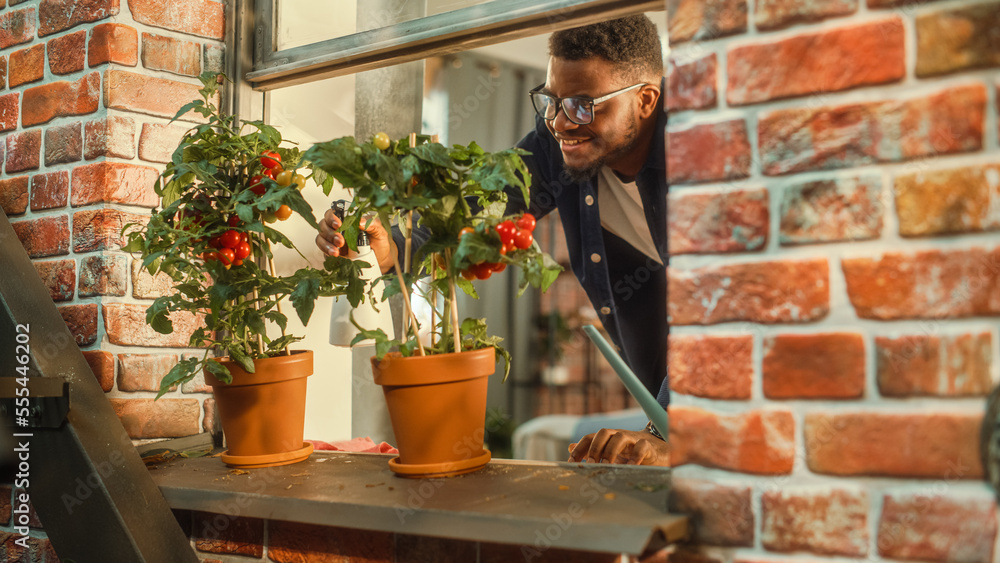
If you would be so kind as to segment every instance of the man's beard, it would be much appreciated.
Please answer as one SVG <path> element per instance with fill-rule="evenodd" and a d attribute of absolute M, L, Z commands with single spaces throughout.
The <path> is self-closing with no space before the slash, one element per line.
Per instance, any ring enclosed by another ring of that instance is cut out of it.
<path fill-rule="evenodd" d="M 605 166 L 608 162 L 612 162 L 620 158 L 634 150 L 639 143 L 637 120 L 633 117 L 630 121 L 623 142 L 616 147 L 612 147 L 611 151 L 583 168 L 577 168 L 566 166 L 565 171 L 570 180 L 574 182 L 582 182 L 588 180 L 596 175 L 601 168 Z"/>

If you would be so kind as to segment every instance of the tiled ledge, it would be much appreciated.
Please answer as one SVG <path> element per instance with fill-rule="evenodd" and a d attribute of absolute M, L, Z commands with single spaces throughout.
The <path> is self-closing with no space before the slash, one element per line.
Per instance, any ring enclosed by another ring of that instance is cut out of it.
<path fill-rule="evenodd" d="M 493 460 L 485 469 L 463 476 L 428 481 L 397 478 L 386 466 L 391 455 L 335 453 L 314 453 L 307 461 L 289 466 L 243 471 L 232 470 L 215 457 L 181 459 L 151 467 L 150 473 L 173 509 L 225 515 L 231 519 L 251 518 L 473 542 L 530 546 L 540 550 L 555 549 L 640 555 L 683 538 L 687 532 L 687 518 L 666 512 L 671 472 L 661 468 Z"/>

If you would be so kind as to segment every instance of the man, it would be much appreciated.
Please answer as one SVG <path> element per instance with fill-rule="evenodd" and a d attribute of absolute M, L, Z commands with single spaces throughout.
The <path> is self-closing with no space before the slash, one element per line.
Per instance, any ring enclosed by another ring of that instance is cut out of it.
<path fill-rule="evenodd" d="M 566 238 L 572 268 L 626 362 L 666 408 L 670 398 L 666 376 L 666 276 L 667 252 L 665 155 L 663 138 L 666 122 L 661 95 L 664 85 L 661 47 L 655 26 L 646 16 L 638 15 L 555 33 L 550 37 L 550 57 L 545 84 L 529 93 L 537 114 L 535 129 L 517 144 L 533 154 L 525 158 L 532 176 L 531 201 L 527 204 L 512 190 L 507 212 L 514 213 L 526 208 L 538 218 L 558 208 Z M 581 439 L 571 452 L 570 461 L 610 462 L 669 466 L 669 446 L 649 425 L 645 431 L 604 429 Z M 327 254 L 336 255 L 343 242 L 337 218 L 328 211 L 316 243 Z M 383 272 L 389 271 L 397 245 L 381 226 L 372 228 L 372 244 Z"/>

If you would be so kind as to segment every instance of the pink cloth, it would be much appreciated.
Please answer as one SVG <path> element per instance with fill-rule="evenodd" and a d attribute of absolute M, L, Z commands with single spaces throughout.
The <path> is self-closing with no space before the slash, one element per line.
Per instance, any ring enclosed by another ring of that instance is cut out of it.
<path fill-rule="evenodd" d="M 306 442 L 312 443 L 316 451 L 341 451 L 367 453 L 398 454 L 398 450 L 384 441 L 377 445 L 370 437 L 359 437 L 349 440 L 345 440 L 332 442 L 327 442 L 315 440 L 306 440 Z"/>

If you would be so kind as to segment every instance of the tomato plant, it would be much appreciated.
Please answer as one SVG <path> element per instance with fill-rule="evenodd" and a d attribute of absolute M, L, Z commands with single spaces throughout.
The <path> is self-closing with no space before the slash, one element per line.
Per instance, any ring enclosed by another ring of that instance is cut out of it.
<path fill-rule="evenodd" d="M 182 107 L 175 119 L 191 111 L 200 114 L 199 122 L 184 135 L 154 186 L 158 202 L 147 220 L 127 225 L 121 230 L 126 239 L 125 252 L 140 253 L 142 266 L 150 275 L 164 274 L 172 280 L 175 291 L 154 300 L 145 313 L 147 322 L 158 333 L 171 334 L 173 313 L 187 312 L 204 323 L 191 334 L 189 347 L 204 349 L 201 355 L 182 358 L 162 379 L 158 397 L 206 370 L 225 382 L 230 380 L 230 372 L 212 357 L 215 352 L 232 359 L 248 372 L 254 372 L 254 359 L 288 353 L 288 347 L 303 338 L 286 332 L 289 312 L 280 303 L 289 303 L 303 324 L 308 323 L 319 296 L 346 295 L 352 303 L 359 303 L 365 291 L 359 265 L 344 257 L 328 257 L 323 264 L 301 268 L 290 275 L 273 275 L 273 243 L 295 248 L 288 236 L 265 223 L 279 212 L 284 215 L 299 214 L 311 227 L 319 229 L 312 209 L 295 186 L 294 172 L 288 185 L 278 185 L 271 177 L 282 173 L 282 164 L 290 170 L 300 170 L 301 151 L 284 146 L 279 130 L 260 121 L 244 121 L 223 113 L 212 103 L 218 93 L 217 75 L 206 73 L 200 77 L 202 98 Z M 326 190 L 332 189 L 334 179 L 326 173 L 304 164 L 301 169 Z"/>

